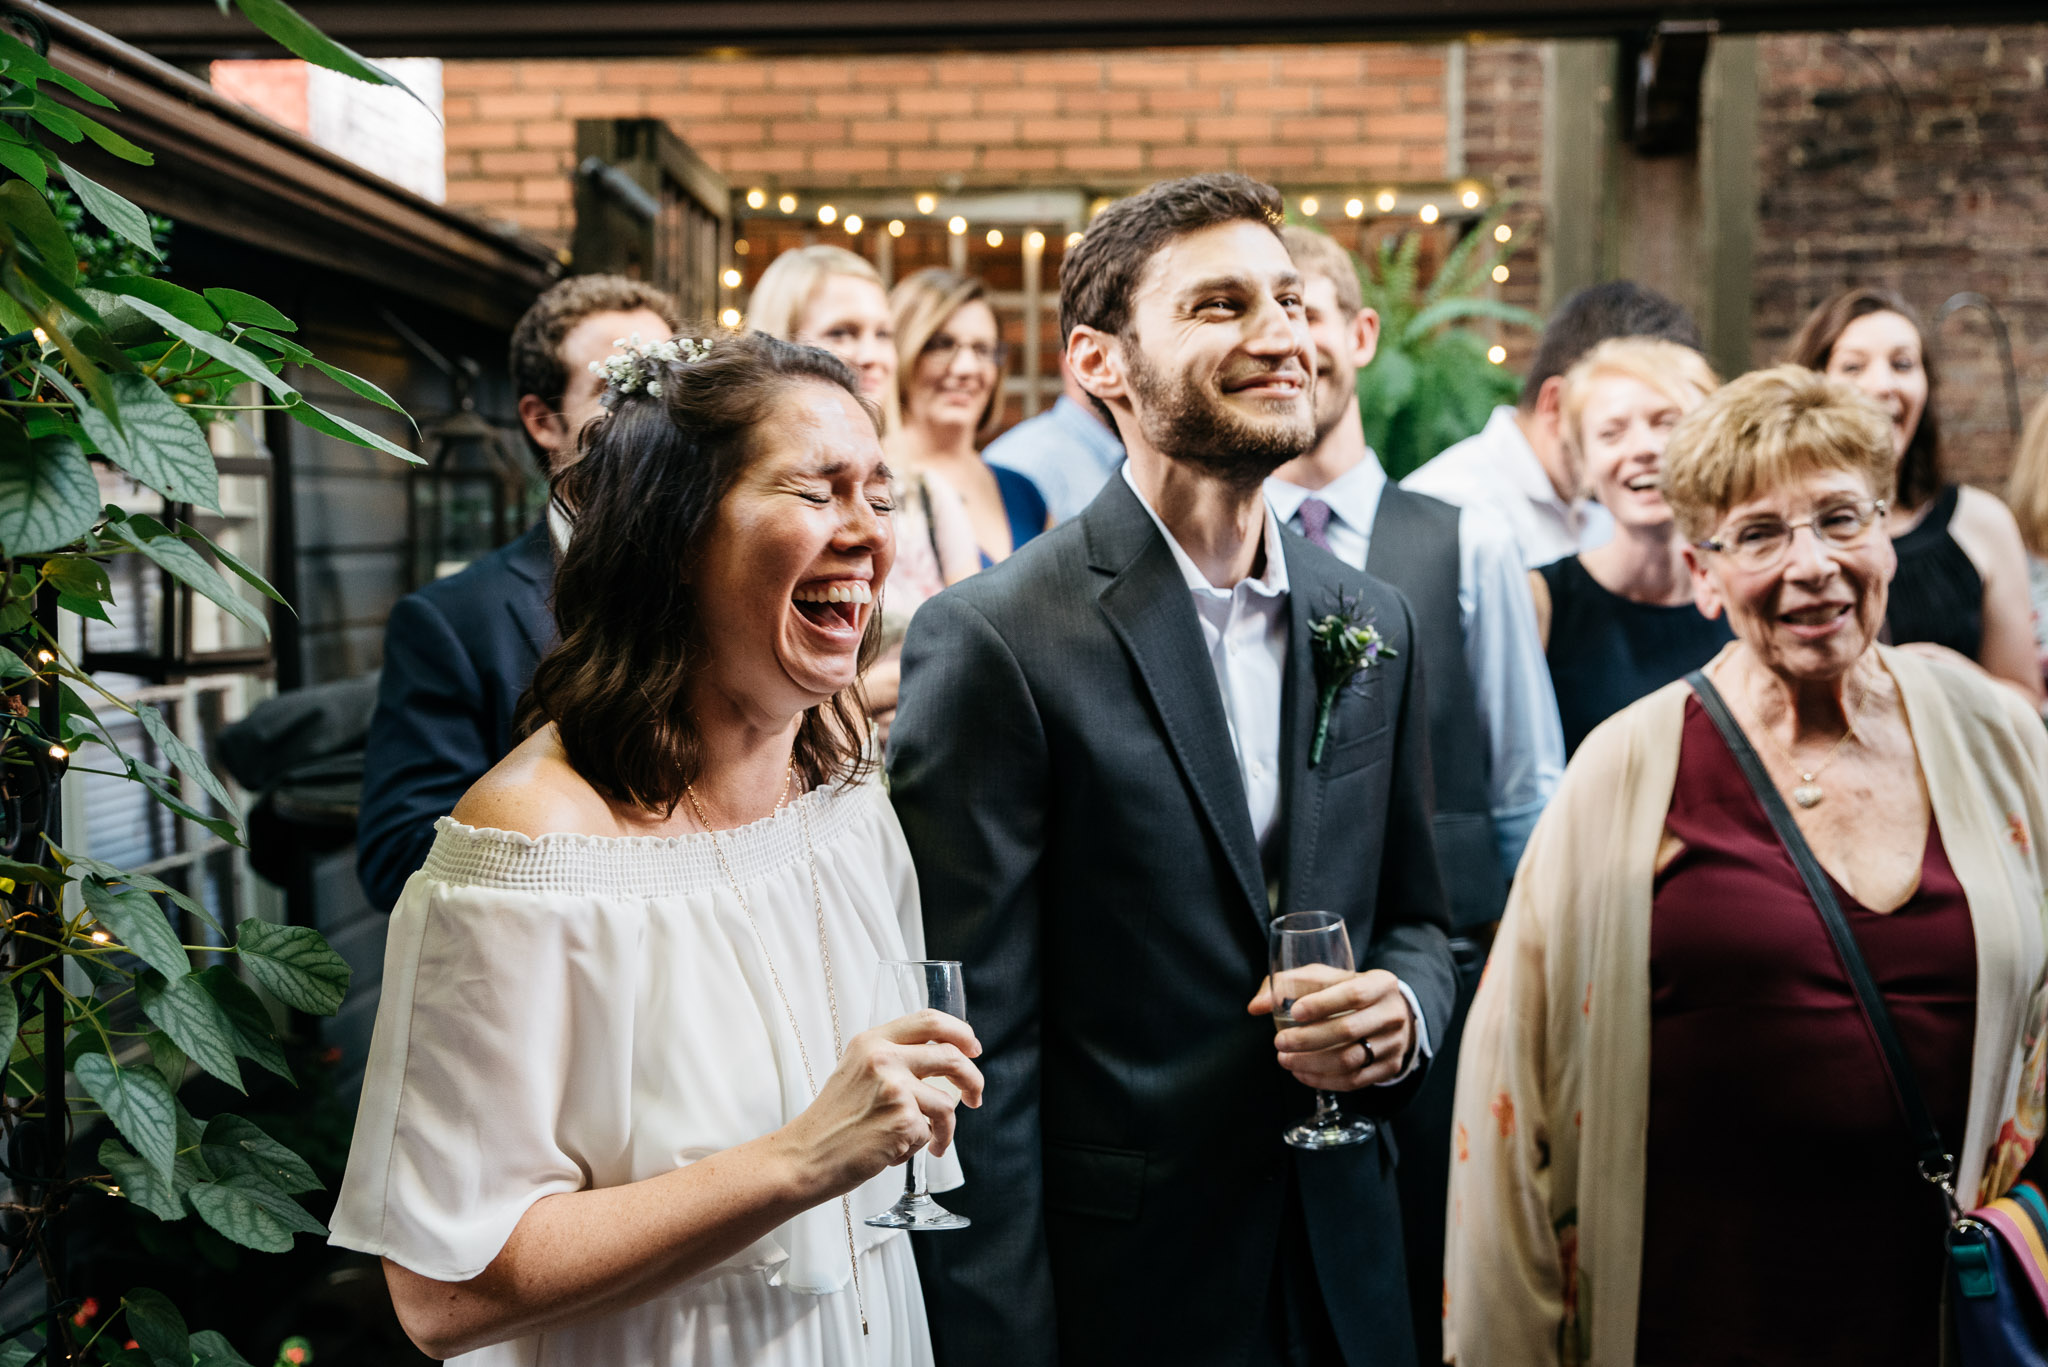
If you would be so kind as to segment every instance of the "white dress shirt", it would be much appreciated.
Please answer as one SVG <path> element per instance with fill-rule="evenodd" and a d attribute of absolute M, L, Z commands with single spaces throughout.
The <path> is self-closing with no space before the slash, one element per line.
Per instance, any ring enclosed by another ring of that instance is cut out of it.
<path fill-rule="evenodd" d="M 1612 516 L 1592 499 L 1568 501 L 1560 497 L 1516 419 L 1514 406 L 1497 406 L 1482 431 L 1450 447 L 1402 480 L 1402 487 L 1464 507 L 1485 504 L 1497 510 L 1507 522 L 1522 550 L 1525 568 L 1533 569 L 1606 543 L 1613 535 Z"/>
<path fill-rule="evenodd" d="M 1254 834 L 1262 853 L 1276 825 L 1281 793 L 1280 731 L 1287 650 L 1289 581 L 1274 509 L 1262 503 L 1264 571 L 1260 579 L 1246 578 L 1228 590 L 1214 587 L 1179 543 L 1136 484 L 1127 462 L 1121 473 L 1166 542 L 1192 596 L 1220 694 L 1249 807 Z M 1406 1067 L 1382 1086 L 1403 1080 L 1421 1058 L 1433 1057 L 1427 1023 L 1408 984 L 1396 979 L 1415 1026 L 1416 1048 Z"/>
<path fill-rule="evenodd" d="M 1460 510 L 1458 600 L 1465 661 L 1471 677 L 1488 765 L 1489 805 L 1504 877 L 1511 880 L 1534 824 L 1560 782 L 1566 759 L 1559 711 L 1537 628 L 1522 555 L 1512 529 L 1490 505 L 1474 504 Z M 1376 455 L 1369 451 L 1361 463 L 1320 490 L 1309 490 L 1275 478 L 1266 481 L 1267 498 L 1280 522 L 1296 522 L 1302 501 L 1315 496 L 1333 510 L 1325 534 L 1333 555 L 1363 570 L 1373 528 L 1387 480 Z"/>

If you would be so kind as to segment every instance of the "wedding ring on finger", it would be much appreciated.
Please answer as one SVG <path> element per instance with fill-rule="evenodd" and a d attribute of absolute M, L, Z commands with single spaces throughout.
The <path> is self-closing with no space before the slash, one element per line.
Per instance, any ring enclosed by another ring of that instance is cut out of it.
<path fill-rule="evenodd" d="M 1361 1042 L 1365 1055 L 1363 1067 L 1370 1068 L 1375 1064 L 1375 1051 L 1369 1040 L 1362 1040 Z"/>

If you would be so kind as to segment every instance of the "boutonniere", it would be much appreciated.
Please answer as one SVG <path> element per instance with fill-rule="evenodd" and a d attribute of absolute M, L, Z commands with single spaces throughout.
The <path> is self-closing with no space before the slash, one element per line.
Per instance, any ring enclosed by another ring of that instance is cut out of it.
<path fill-rule="evenodd" d="M 1337 609 L 1310 624 L 1311 651 L 1318 692 L 1318 712 L 1309 762 L 1312 768 L 1320 762 L 1325 748 L 1331 715 L 1340 693 L 1382 658 L 1397 655 L 1371 623 L 1364 620 L 1355 601 L 1340 595 Z"/>

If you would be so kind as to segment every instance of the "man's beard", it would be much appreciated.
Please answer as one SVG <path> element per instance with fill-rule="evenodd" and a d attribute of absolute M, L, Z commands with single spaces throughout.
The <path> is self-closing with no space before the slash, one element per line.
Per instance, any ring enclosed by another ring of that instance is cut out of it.
<path fill-rule="evenodd" d="M 1239 492 L 1256 488 L 1277 468 L 1312 448 L 1317 440 L 1315 414 L 1302 404 L 1293 412 L 1261 421 L 1250 420 L 1224 405 L 1219 394 L 1203 389 L 1189 373 L 1165 375 L 1151 367 L 1133 336 L 1125 347 L 1130 386 L 1142 406 L 1137 416 L 1146 441 L 1163 455 L 1199 469 Z"/>

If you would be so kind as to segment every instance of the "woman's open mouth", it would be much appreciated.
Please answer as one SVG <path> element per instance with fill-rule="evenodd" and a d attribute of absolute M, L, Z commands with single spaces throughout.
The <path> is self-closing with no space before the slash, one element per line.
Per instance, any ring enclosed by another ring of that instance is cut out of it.
<path fill-rule="evenodd" d="M 856 579 L 817 580 L 800 586 L 791 595 L 794 604 L 805 619 L 822 629 L 835 633 L 851 633 L 857 636 L 864 627 L 867 613 L 874 600 L 868 581 Z"/>
<path fill-rule="evenodd" d="M 1799 637 L 1811 639 L 1826 636 L 1847 622 L 1853 614 L 1854 605 L 1845 601 L 1812 605 L 1779 614 L 1778 620 Z"/>

